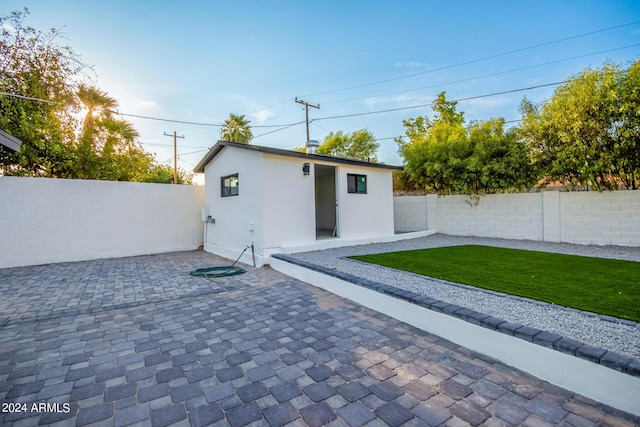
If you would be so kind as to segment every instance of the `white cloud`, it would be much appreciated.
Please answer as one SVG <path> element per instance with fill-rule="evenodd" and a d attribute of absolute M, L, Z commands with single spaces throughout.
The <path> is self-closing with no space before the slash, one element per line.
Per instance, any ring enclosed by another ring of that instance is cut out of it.
<path fill-rule="evenodd" d="M 383 108 L 392 108 L 426 104 L 433 102 L 434 100 L 433 96 L 425 95 L 393 95 L 389 96 L 372 97 L 363 100 L 364 104 L 370 107 Z"/>
<path fill-rule="evenodd" d="M 135 101 L 139 108 L 144 109 L 151 109 L 157 106 L 157 104 L 155 101 L 139 99 L 135 99 Z"/>
<path fill-rule="evenodd" d="M 398 68 L 414 68 L 425 67 L 429 66 L 429 64 L 425 62 L 417 61 L 410 61 L 400 62 L 400 61 L 395 63 L 395 67 Z"/>
<path fill-rule="evenodd" d="M 253 118 L 256 122 L 261 123 L 265 122 L 267 120 L 276 116 L 276 114 L 270 110 L 267 109 L 263 109 L 250 114 L 248 115 Z"/>
<path fill-rule="evenodd" d="M 494 110 L 496 109 L 512 103 L 512 99 L 507 97 L 489 97 L 485 98 L 479 98 L 466 101 L 462 103 L 465 108 L 459 108 L 459 110 L 470 109 L 471 106 L 475 111 L 488 110 Z"/>
<path fill-rule="evenodd" d="M 522 79 L 523 84 L 528 85 L 536 85 L 540 83 L 541 83 L 542 80 L 539 78 L 524 78 L 526 79 Z"/>
<path fill-rule="evenodd" d="M 116 81 L 115 83 L 102 85 L 100 87 L 106 87 L 106 90 L 109 96 L 113 97 L 118 103 L 120 111 L 127 113 L 137 114 L 140 113 L 149 113 L 157 108 L 157 102 L 150 99 L 145 99 L 136 95 L 135 90 L 131 90 L 129 85 Z"/>
<path fill-rule="evenodd" d="M 243 95 L 231 93 L 227 94 L 226 95 L 226 96 L 232 99 L 241 103 L 249 106 L 253 108 L 259 108 L 258 104 L 256 104 Z"/>
<path fill-rule="evenodd" d="M 227 94 L 227 96 L 236 101 L 246 106 L 248 110 L 253 110 L 248 113 L 241 113 L 247 115 L 255 121 L 260 124 L 271 118 L 276 117 L 276 113 L 264 107 L 260 104 L 254 102 L 247 98 L 246 96 L 238 94 Z"/>
<path fill-rule="evenodd" d="M 0 25 L 0 29 L 8 31 L 11 34 L 16 34 L 17 32 L 16 28 L 12 25 L 8 23 L 5 22 Z"/>
<path fill-rule="evenodd" d="M 474 99 L 460 102 L 457 107 L 457 111 L 464 111 L 466 120 L 486 120 L 493 117 L 502 117 L 507 120 L 511 120 L 518 116 L 517 109 L 517 105 L 519 105 L 519 99 L 507 96 L 491 97 Z"/>

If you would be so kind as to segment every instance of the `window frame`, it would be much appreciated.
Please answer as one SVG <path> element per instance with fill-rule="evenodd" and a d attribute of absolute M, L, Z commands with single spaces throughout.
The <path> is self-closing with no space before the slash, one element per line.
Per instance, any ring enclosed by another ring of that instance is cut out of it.
<path fill-rule="evenodd" d="M 359 174 L 347 173 L 347 192 L 350 194 L 367 194 L 367 175 Z M 359 182 L 359 178 L 364 178 L 364 189 L 360 188 Z M 352 176 L 355 183 L 353 188 L 350 184 L 350 180 Z"/>
<path fill-rule="evenodd" d="M 229 175 L 221 177 L 221 185 L 220 189 L 222 190 L 220 194 L 222 198 L 237 196 L 239 195 L 239 173 Z M 226 181 L 235 177 L 236 182 L 236 186 L 230 185 L 226 185 L 225 182 Z M 235 194 L 233 194 L 233 188 L 237 189 L 236 190 Z"/>

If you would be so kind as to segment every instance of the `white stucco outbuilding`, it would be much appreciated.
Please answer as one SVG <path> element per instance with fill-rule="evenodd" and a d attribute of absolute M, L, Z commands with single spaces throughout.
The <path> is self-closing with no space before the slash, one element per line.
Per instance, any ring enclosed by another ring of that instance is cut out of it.
<path fill-rule="evenodd" d="M 220 141 L 215 144 L 193 170 L 197 173 L 205 173 L 205 204 L 201 218 L 205 221 L 204 250 L 232 259 L 237 258 L 245 247 L 254 243 L 256 265 L 268 264 L 271 254 L 385 240 L 394 236 L 392 172 L 400 167 L 316 154 L 309 154 L 267 147 Z M 240 259 L 247 264 L 252 262 L 251 249 Z"/>

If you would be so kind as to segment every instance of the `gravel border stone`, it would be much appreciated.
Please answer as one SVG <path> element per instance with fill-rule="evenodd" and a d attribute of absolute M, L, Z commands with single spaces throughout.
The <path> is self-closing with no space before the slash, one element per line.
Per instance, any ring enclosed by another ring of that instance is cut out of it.
<path fill-rule="evenodd" d="M 415 274 L 369 264 L 346 258 L 350 256 L 446 246 L 473 244 L 636 261 L 640 262 L 640 248 L 609 246 L 588 246 L 558 243 L 455 236 L 436 234 L 427 237 L 394 242 L 363 245 L 284 255 L 273 256 L 341 279 L 457 317 L 476 324 L 588 360 L 636 376 L 640 376 L 640 323 L 573 309 L 547 303 L 430 278 Z"/>

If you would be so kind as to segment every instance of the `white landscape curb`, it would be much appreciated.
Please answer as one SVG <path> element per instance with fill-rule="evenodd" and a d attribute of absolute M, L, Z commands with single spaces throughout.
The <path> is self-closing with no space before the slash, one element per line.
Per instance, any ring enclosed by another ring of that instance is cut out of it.
<path fill-rule="evenodd" d="M 640 415 L 640 378 L 625 374 L 595 363 L 476 325 L 460 319 L 419 306 L 361 286 L 272 257 L 270 267 L 282 273 L 328 291 L 342 297 L 468 348 L 491 357 L 553 384 L 613 407 L 635 415 Z"/>

